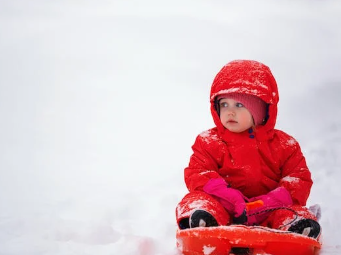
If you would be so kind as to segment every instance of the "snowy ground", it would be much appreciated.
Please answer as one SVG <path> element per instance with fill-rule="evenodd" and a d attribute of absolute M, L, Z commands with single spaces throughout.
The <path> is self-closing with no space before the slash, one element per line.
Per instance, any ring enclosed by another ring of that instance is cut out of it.
<path fill-rule="evenodd" d="M 188 0 L 159 1 L 115 0 L 82 1 L 70 0 L 43 1 L 1 0 L 0 6 L 0 255 L 72 255 L 76 254 L 117 255 L 176 255 L 174 207 L 186 192 L 182 171 L 188 162 L 195 136 L 213 125 L 209 110 L 209 89 L 214 76 L 225 63 L 234 59 L 255 59 L 269 65 L 278 81 L 281 100 L 277 127 L 294 136 L 300 143 L 315 181 L 308 204 L 320 203 L 323 210 L 321 222 L 324 233 L 324 254 L 340 254 L 341 208 L 339 204 L 341 197 L 341 121 L 340 117 L 341 97 L 341 2 L 337 0 L 256 1 Z"/>

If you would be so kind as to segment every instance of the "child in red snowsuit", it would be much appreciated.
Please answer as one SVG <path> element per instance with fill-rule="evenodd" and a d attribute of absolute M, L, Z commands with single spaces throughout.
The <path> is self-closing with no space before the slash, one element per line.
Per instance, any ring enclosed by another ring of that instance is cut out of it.
<path fill-rule="evenodd" d="M 312 184 L 311 174 L 307 166 L 299 145 L 294 138 L 282 131 L 275 129 L 279 96 L 276 82 L 269 68 L 263 64 L 255 61 L 245 60 L 237 60 L 229 63 L 222 68 L 213 81 L 210 94 L 211 112 L 216 127 L 206 131 L 197 136 L 195 143 L 192 147 L 193 151 L 188 167 L 184 171 L 185 181 L 189 192 L 182 200 L 176 208 L 176 216 L 178 225 L 180 229 L 234 224 L 259 225 L 296 232 L 316 238 L 320 235 L 320 226 L 317 222 L 317 216 L 305 207 Z M 254 207 L 249 206 L 254 202 Z"/>

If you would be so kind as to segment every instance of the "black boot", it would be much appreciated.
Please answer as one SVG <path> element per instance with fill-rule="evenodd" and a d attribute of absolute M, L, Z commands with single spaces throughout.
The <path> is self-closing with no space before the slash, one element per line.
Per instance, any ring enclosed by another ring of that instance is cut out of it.
<path fill-rule="evenodd" d="M 207 227 L 218 226 L 218 224 L 215 218 L 209 213 L 203 210 L 195 210 L 190 217 L 189 222 L 190 228 L 203 227 Z"/>
<path fill-rule="evenodd" d="M 180 220 L 179 223 L 179 228 L 181 229 L 185 229 L 190 228 L 189 223 L 189 218 L 184 218 Z"/>
<path fill-rule="evenodd" d="M 288 230 L 289 231 L 297 233 L 308 236 L 308 237 L 317 238 L 319 235 L 321 231 L 321 228 L 318 222 L 314 220 L 310 219 L 302 219 L 292 224 Z"/>

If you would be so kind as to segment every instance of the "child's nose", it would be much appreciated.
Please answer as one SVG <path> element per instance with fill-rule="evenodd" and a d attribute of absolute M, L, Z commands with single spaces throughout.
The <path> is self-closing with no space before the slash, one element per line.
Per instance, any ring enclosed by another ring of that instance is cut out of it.
<path fill-rule="evenodd" d="M 228 115 L 234 115 L 235 113 L 235 112 L 233 108 L 229 108 L 228 111 Z"/>

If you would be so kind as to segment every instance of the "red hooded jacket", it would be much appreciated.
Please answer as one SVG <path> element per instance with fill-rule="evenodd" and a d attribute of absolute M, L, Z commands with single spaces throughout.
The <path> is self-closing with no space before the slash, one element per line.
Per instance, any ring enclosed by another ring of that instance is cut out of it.
<path fill-rule="evenodd" d="M 274 129 L 277 116 L 277 105 L 279 100 L 277 84 L 269 68 L 260 62 L 245 60 L 238 60 L 229 63 L 217 74 L 213 82 L 210 95 L 211 111 L 216 127 L 199 134 L 192 148 L 193 153 L 190 159 L 189 165 L 184 172 L 186 185 L 189 191 L 201 190 L 208 180 L 212 178 L 223 178 L 231 187 L 239 190 L 249 198 L 265 194 L 280 186 L 285 187 L 290 193 L 295 204 L 305 205 L 312 185 L 311 174 L 307 166 L 299 145 L 294 138 L 282 131 Z M 265 125 L 258 126 L 253 130 L 248 130 L 242 133 L 234 133 L 224 128 L 214 107 L 214 100 L 219 94 L 233 93 L 249 94 L 259 97 L 268 104 L 268 119 Z"/>

